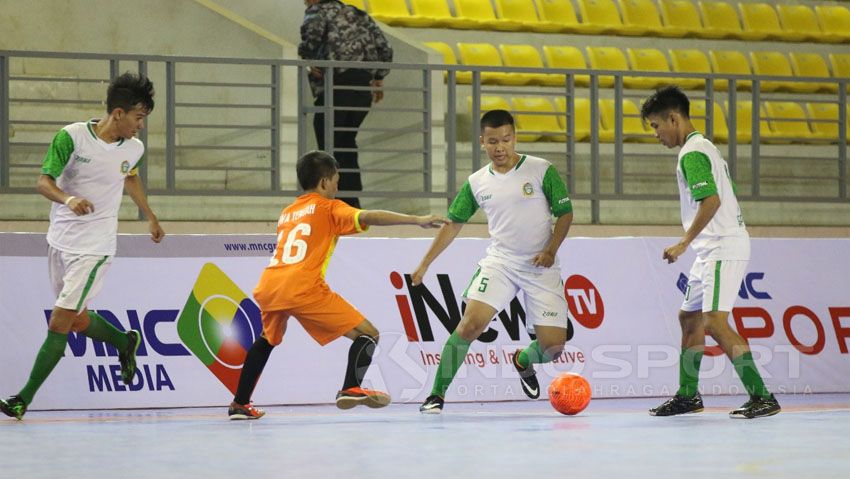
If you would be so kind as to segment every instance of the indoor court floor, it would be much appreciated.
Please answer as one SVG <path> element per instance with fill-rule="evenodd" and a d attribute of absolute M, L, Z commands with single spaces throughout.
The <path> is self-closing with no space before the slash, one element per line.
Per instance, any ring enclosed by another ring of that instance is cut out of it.
<path fill-rule="evenodd" d="M 85 478 L 111 478 L 233 478 L 237 479 L 337 477 L 422 478 L 601 478 L 605 477 L 652 478 L 692 477 L 850 478 L 850 394 L 777 395 L 784 409 L 778 416 L 753 420 L 732 420 L 726 414 L 746 400 L 741 396 L 706 396 L 704 413 L 661 419 L 649 416 L 645 410 L 660 403 L 658 398 L 594 400 L 579 416 L 561 416 L 545 401 L 485 403 L 447 403 L 443 415 L 420 415 L 417 404 L 396 404 L 381 410 L 363 408 L 341 411 L 330 405 L 268 407 L 266 417 L 256 421 L 227 421 L 226 407 L 151 410 L 85 411 L 30 411 L 23 421 L 0 418 L 0 478 Z"/>

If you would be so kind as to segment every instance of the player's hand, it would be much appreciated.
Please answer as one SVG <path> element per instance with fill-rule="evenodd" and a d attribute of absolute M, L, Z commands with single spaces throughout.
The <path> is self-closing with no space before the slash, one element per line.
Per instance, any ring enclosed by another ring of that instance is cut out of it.
<path fill-rule="evenodd" d="M 160 243 L 164 237 L 165 233 L 159 223 L 157 219 L 153 219 L 149 220 L 149 230 L 151 234 L 151 240 L 156 243 Z"/>
<path fill-rule="evenodd" d="M 323 79 L 323 70 L 318 67 L 310 67 L 309 76 L 315 79 L 319 80 Z"/>
<path fill-rule="evenodd" d="M 687 245 L 680 242 L 672 246 L 665 248 L 663 255 L 663 259 L 667 260 L 668 264 L 673 263 L 686 251 Z"/>
<path fill-rule="evenodd" d="M 532 261 L 533 265 L 539 267 L 543 267 L 548 268 L 552 266 L 555 261 L 555 255 L 547 251 L 543 251 L 534 256 Z"/>
<path fill-rule="evenodd" d="M 372 87 L 372 97 L 373 103 L 379 103 L 383 99 L 384 95 L 383 88 L 382 90 L 383 84 L 383 80 L 373 80 L 369 83 Z"/>
<path fill-rule="evenodd" d="M 81 216 L 92 213 L 95 211 L 94 205 L 85 198 L 80 198 L 74 197 L 67 204 L 68 208 L 72 210 L 77 216 Z"/>
<path fill-rule="evenodd" d="M 437 215 L 426 215 L 417 217 L 417 221 L 416 224 L 425 229 L 432 228 L 438 228 L 445 224 L 451 223 L 450 219 Z"/>
<path fill-rule="evenodd" d="M 420 265 L 411 275 L 411 286 L 417 286 L 421 284 L 424 277 L 427 271 L 427 267 Z"/>

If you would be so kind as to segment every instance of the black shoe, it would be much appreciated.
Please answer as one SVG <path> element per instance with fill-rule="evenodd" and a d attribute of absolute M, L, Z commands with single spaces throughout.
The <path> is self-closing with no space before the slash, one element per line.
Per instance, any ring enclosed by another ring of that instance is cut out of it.
<path fill-rule="evenodd" d="M 653 416 L 670 416 L 684 414 L 701 412 L 704 408 L 701 394 L 697 393 L 691 397 L 684 396 L 677 394 L 673 397 L 657 407 L 649 410 L 649 414 Z"/>
<path fill-rule="evenodd" d="M 430 395 L 420 407 L 420 413 L 427 414 L 441 414 L 444 404 L 444 400 L 442 397 L 435 395 Z"/>
<path fill-rule="evenodd" d="M 126 385 L 130 385 L 136 372 L 136 353 L 140 345 L 141 336 L 138 330 L 130 330 L 126 332 L 128 340 L 128 345 L 126 350 L 119 353 L 119 360 L 121 367 L 121 374 L 122 380 Z"/>
<path fill-rule="evenodd" d="M 744 404 L 741 407 L 730 412 L 729 415 L 732 418 L 750 419 L 771 416 L 777 414 L 782 410 L 776 398 L 772 395 L 763 398 L 761 397 L 753 396 Z"/>
<path fill-rule="evenodd" d="M 537 381 L 535 370 L 531 366 L 524 368 L 518 364 L 518 357 L 521 350 L 517 350 L 513 357 L 513 363 L 520 377 L 521 385 L 524 392 L 530 399 L 537 399 L 540 395 L 540 389 L 538 379 Z"/>
<path fill-rule="evenodd" d="M 27 409 L 27 405 L 21 397 L 16 395 L 4 400 L 0 398 L 0 411 L 1 411 L 8 416 L 21 420 Z"/>

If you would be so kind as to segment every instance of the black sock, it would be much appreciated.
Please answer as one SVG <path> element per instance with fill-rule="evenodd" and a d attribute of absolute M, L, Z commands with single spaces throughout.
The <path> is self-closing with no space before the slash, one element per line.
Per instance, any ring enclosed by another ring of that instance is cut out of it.
<path fill-rule="evenodd" d="M 274 346 L 270 345 L 264 336 L 257 339 L 248 352 L 242 369 L 234 401 L 241 405 L 248 404 L 258 380 L 266 364 L 272 350 Z"/>
<path fill-rule="evenodd" d="M 361 335 L 354 339 L 349 351 L 348 364 L 343 386 L 343 390 L 353 387 L 359 387 L 371 362 L 375 347 L 377 343 L 375 339 L 366 335 Z"/>

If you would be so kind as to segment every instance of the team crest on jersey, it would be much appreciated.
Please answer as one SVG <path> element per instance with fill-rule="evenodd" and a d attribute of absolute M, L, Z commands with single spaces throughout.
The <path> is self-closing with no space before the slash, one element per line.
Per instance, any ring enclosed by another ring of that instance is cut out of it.
<path fill-rule="evenodd" d="M 126 175 L 129 171 L 130 167 L 129 162 L 125 160 L 121 164 L 121 172 Z"/>
<path fill-rule="evenodd" d="M 531 196 L 534 192 L 533 187 L 530 182 L 526 182 L 522 187 L 522 191 L 525 196 Z"/>

